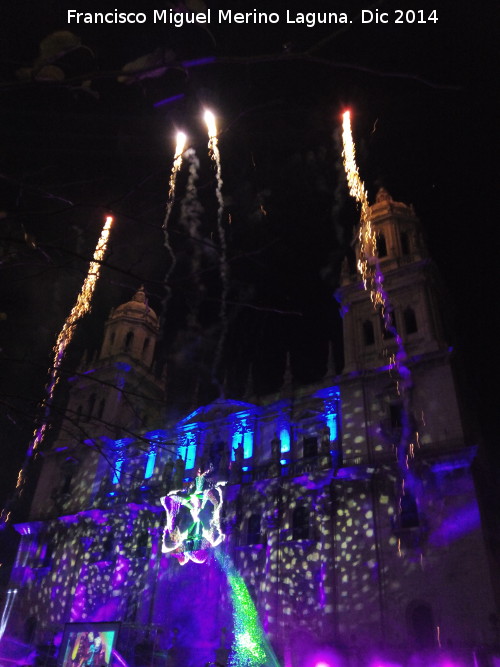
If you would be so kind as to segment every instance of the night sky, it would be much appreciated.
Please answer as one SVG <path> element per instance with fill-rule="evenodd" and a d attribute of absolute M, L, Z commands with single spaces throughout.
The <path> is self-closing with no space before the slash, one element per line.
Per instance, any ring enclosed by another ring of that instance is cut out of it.
<path fill-rule="evenodd" d="M 1 142 L 0 216 L 0 444 L 2 455 L 2 502 L 13 487 L 33 426 L 55 340 L 83 281 L 106 212 L 117 217 L 91 315 L 81 322 L 65 368 L 69 373 L 85 350 L 96 351 L 109 309 L 127 300 L 142 283 L 163 324 L 157 360 L 169 368 L 168 403 L 181 414 L 191 409 L 194 394 L 204 403 L 216 398 L 224 381 L 228 398 L 242 398 L 252 367 L 253 391 L 261 395 L 281 387 L 287 350 L 296 382 L 318 381 L 326 371 L 328 343 L 332 341 L 338 371 L 342 365 L 339 318 L 333 294 L 337 285 L 341 258 L 348 252 L 358 211 L 349 198 L 342 170 L 339 134 L 341 112 L 351 107 L 360 170 L 372 201 L 379 186 L 384 185 L 396 200 L 414 204 L 446 286 L 451 345 L 459 352 L 465 367 L 465 398 L 476 414 L 490 451 L 494 450 L 498 409 L 495 374 L 498 243 L 493 228 L 499 213 L 493 199 L 498 176 L 493 167 L 493 131 L 498 117 L 491 91 L 498 49 L 493 36 L 495 17 L 469 3 L 441 2 L 414 5 L 426 17 L 436 8 L 438 23 L 395 25 L 397 2 L 302 3 L 207 2 L 214 17 L 218 9 L 276 11 L 282 16 L 278 25 L 201 25 L 177 27 L 152 23 L 152 10 L 171 7 L 154 2 L 10 1 L 3 3 L 0 42 Z M 183 221 L 181 210 L 188 172 L 181 172 L 168 233 L 178 262 L 169 282 L 171 290 L 167 303 L 164 280 L 170 264 L 162 229 L 177 128 L 186 131 L 200 161 L 198 182 L 199 224 L 195 227 Z M 202 111 L 209 106 L 219 119 L 228 277 L 227 335 L 217 384 L 213 382 L 213 355 L 221 336 L 219 258 L 215 172 L 209 160 Z M 142 11 L 149 17 L 144 26 L 67 24 L 69 8 L 81 11 Z M 311 27 L 285 23 L 287 11 L 346 11 L 353 23 Z M 368 8 L 389 13 L 391 24 L 362 24 L 358 12 Z M 142 73 L 119 82 L 121 68 L 149 54 Z M 74 33 L 43 41 L 44 58 L 40 56 L 40 43 L 57 30 Z M 205 11 L 202 0 L 191 0 L 186 11 Z"/>

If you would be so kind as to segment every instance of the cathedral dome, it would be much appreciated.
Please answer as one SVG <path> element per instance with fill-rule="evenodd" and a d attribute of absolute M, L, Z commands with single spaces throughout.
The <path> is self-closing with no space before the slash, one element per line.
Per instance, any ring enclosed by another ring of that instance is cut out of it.
<path fill-rule="evenodd" d="M 131 300 L 117 307 L 111 315 L 111 319 L 122 317 L 142 319 L 148 320 L 150 324 L 156 327 L 158 326 L 158 318 L 154 310 L 149 306 L 147 296 L 142 285 L 134 295 Z"/>

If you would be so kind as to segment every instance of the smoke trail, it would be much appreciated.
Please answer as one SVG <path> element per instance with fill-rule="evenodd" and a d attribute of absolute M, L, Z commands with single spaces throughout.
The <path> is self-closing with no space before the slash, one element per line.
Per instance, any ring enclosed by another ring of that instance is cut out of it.
<path fill-rule="evenodd" d="M 194 285 L 192 290 L 194 303 L 191 315 L 191 320 L 194 324 L 197 320 L 199 304 L 203 294 L 204 290 L 200 282 L 202 249 L 200 229 L 201 225 L 201 216 L 203 212 L 203 208 L 197 197 L 196 183 L 198 179 L 198 174 L 200 163 L 194 149 L 189 149 L 186 153 L 185 157 L 189 164 L 189 172 L 185 195 L 181 203 L 180 223 L 187 231 L 190 237 L 193 241 L 193 246 L 191 256 L 191 274 Z"/>
<path fill-rule="evenodd" d="M 51 406 L 55 389 L 59 379 L 59 371 L 65 356 L 66 350 L 74 335 L 78 321 L 91 310 L 91 303 L 99 275 L 102 261 L 106 252 L 113 219 L 111 216 L 107 216 L 99 239 L 93 255 L 93 260 L 90 264 L 88 272 L 76 301 L 57 338 L 54 348 L 54 359 L 45 390 L 45 396 L 42 402 L 43 416 L 40 423 L 36 428 L 28 448 L 23 466 L 19 472 L 16 487 L 17 495 L 19 495 L 26 480 L 26 471 L 30 460 L 42 442 L 47 429 Z M 7 523 L 10 513 L 4 510 L 2 512 L 2 522 Z"/>
<path fill-rule="evenodd" d="M 164 221 L 162 227 L 164 234 L 164 245 L 168 252 L 171 258 L 171 264 L 164 278 L 165 292 L 166 294 L 163 303 L 162 316 L 163 320 L 165 316 L 166 305 L 171 294 L 171 290 L 168 284 L 171 275 L 176 266 L 176 258 L 170 243 L 168 228 L 168 224 L 172 211 L 175 199 L 175 191 L 177 175 L 182 165 L 183 155 L 187 138 L 183 132 L 177 132 L 177 141 L 172 169 L 169 181 L 169 189 L 165 215 Z"/>
<path fill-rule="evenodd" d="M 228 283 L 226 253 L 226 242 L 224 230 L 222 224 L 222 216 L 224 205 L 222 193 L 222 187 L 223 183 L 221 173 L 221 163 L 217 137 L 217 130 L 215 118 L 211 111 L 206 110 L 204 116 L 208 131 L 209 139 L 208 146 L 209 150 L 209 154 L 215 164 L 217 185 L 216 192 L 218 204 L 217 219 L 217 223 L 220 246 L 220 274 L 222 285 L 220 313 L 221 329 L 221 334 L 215 352 L 212 373 L 213 380 L 217 383 L 216 375 L 221 358 L 228 327 L 227 316 L 227 303 Z"/>
<path fill-rule="evenodd" d="M 215 552 L 216 558 L 221 568 L 226 574 L 230 588 L 230 593 L 233 606 L 234 632 L 234 638 L 228 667 L 281 667 L 262 629 L 258 614 L 247 587 L 243 579 L 239 574 L 228 556 L 217 550 Z"/>

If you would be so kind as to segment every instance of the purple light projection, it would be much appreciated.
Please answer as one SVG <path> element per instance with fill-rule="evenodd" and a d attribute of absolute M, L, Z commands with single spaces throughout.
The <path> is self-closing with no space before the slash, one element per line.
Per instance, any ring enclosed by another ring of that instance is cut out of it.
<path fill-rule="evenodd" d="M 183 94 L 178 94 L 159 101 L 154 104 L 154 108 L 159 108 L 184 98 L 186 96 Z"/>
<path fill-rule="evenodd" d="M 448 545 L 457 540 L 462 538 L 471 533 L 480 529 L 480 520 L 479 511 L 476 503 L 472 502 L 458 509 L 454 508 L 452 512 L 444 518 L 434 531 L 430 535 L 429 540 L 432 545 L 439 546 Z"/>
<path fill-rule="evenodd" d="M 303 667 L 343 667 L 344 663 L 341 657 L 337 652 L 330 648 L 326 647 L 322 649 L 319 649 L 308 655 L 306 654 L 306 658 Z"/>

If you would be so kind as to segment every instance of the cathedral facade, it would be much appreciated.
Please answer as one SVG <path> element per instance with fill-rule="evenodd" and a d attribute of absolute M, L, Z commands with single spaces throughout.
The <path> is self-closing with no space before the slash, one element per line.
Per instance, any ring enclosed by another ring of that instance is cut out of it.
<path fill-rule="evenodd" d="M 464 417 L 442 316 L 443 295 L 436 269 L 427 252 L 418 219 L 411 207 L 395 201 L 382 189 L 370 211 L 377 236 L 378 260 L 391 305 L 390 318 L 397 335 L 387 329 L 358 276 L 345 269 L 337 295 L 343 314 L 345 362 L 342 374 L 330 373 L 321 383 L 301 388 L 284 387 L 281 394 L 246 402 L 221 398 L 174 422 L 165 419 L 164 383 L 151 370 L 160 326 L 142 288 L 108 317 L 99 356 L 83 364 L 72 380 L 66 418 L 56 442 L 46 455 L 28 522 L 16 525 L 21 542 L 8 593 L 7 633 L 49 645 L 70 624 L 121 624 L 116 648 L 120 660 L 131 666 L 200 667 L 207 664 L 244 664 L 313 667 L 322 664 L 369 665 L 376 654 L 389 655 L 395 664 L 406 665 L 419 654 L 426 665 L 436 665 L 440 652 L 454 651 L 466 665 L 480 664 L 478 649 L 489 642 L 488 621 L 495 609 L 471 466 L 476 454 L 474 437 Z M 238 627 L 234 580 L 242 581 L 268 643 L 265 658 L 238 663 L 233 655 Z M 406 350 L 407 392 L 404 401 L 391 360 L 397 348 Z"/>

